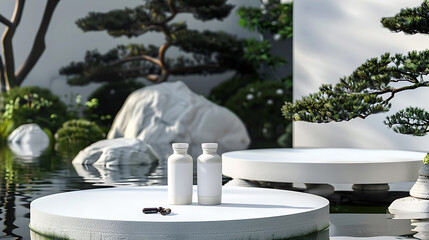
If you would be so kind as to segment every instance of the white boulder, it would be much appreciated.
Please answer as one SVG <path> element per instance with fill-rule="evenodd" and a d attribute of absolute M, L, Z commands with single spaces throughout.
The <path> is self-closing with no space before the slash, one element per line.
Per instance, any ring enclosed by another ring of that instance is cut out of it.
<path fill-rule="evenodd" d="M 150 164 L 160 158 L 151 146 L 143 142 L 139 139 L 133 138 L 131 139 L 123 138 L 114 139 L 102 140 L 92 144 L 79 152 L 77 156 L 73 159 L 72 164 L 77 164 L 103 166 L 107 167 L 117 165 L 133 165 Z"/>
<path fill-rule="evenodd" d="M 236 115 L 229 110 L 213 103 L 202 96 L 195 94 L 183 83 L 178 81 L 149 86 L 138 90 L 132 93 L 128 98 L 116 117 L 107 138 L 110 139 L 123 137 L 128 138 L 132 138 L 136 137 L 150 144 L 169 144 L 175 142 L 186 142 L 194 145 L 205 142 L 217 142 L 219 145 L 219 152 L 235 150 L 246 149 L 250 143 L 250 139 L 243 123 Z"/>
<path fill-rule="evenodd" d="M 32 158 L 33 157 L 39 157 L 49 146 L 49 138 L 47 134 L 36 124 L 24 124 L 15 129 L 9 136 L 8 139 L 9 147 L 17 156 L 25 158 L 28 157 Z"/>

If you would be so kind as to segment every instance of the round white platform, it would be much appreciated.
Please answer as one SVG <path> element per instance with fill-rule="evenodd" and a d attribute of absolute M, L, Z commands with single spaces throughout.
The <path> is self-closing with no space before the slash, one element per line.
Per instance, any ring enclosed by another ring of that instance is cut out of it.
<path fill-rule="evenodd" d="M 329 203 L 326 199 L 308 194 L 290 191 L 255 188 L 223 187 L 223 204 L 215 206 L 201 206 L 196 204 L 196 190 L 194 186 L 194 200 L 192 205 L 167 205 L 167 186 L 152 187 L 112 188 L 80 191 L 56 194 L 34 200 L 31 204 L 31 211 L 30 228 L 39 234 L 60 236 L 75 239 L 214 239 L 266 239 L 285 238 L 304 235 L 325 229 L 329 226 Z M 172 214 L 164 216 L 157 214 L 143 214 L 142 209 L 146 207 L 171 207 Z"/>
<path fill-rule="evenodd" d="M 416 181 L 419 168 L 423 165 L 422 161 L 426 154 L 422 152 L 391 150 L 347 149 L 334 148 L 318 149 L 288 149 L 261 149 L 227 152 L 222 155 L 223 163 L 223 174 L 235 178 L 260 181 L 285 182 L 318 183 L 371 184 L 384 183 L 405 182 Z"/>

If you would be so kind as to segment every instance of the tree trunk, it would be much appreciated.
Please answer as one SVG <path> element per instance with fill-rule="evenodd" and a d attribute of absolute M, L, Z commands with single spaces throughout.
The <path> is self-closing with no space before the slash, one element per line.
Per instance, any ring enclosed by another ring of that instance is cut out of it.
<path fill-rule="evenodd" d="M 35 65 L 43 53 L 46 47 L 45 41 L 45 37 L 54 11 L 59 1 L 60 0 L 48 0 L 46 4 L 44 14 L 37 33 L 31 50 L 24 63 L 20 68 L 15 75 L 17 81 L 16 85 L 21 85 L 25 78 Z"/>

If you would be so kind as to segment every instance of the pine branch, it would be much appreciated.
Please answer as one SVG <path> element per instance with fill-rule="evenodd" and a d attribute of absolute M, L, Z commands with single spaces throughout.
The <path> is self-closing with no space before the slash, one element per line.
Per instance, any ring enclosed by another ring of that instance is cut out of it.
<path fill-rule="evenodd" d="M 392 17 L 387 17 L 380 19 L 383 26 L 395 32 L 403 32 L 407 34 L 413 34 L 420 33 L 429 34 L 429 2 L 426 0 L 424 0 L 422 4 L 418 7 L 401 9 L 399 13 Z"/>
<path fill-rule="evenodd" d="M 294 103 L 285 103 L 282 109 L 283 114 L 286 118 L 301 121 L 317 122 L 348 121 L 354 118 L 365 118 L 372 114 L 388 111 L 391 106 L 390 102 L 397 93 L 424 87 L 429 87 L 429 81 L 416 81 L 416 79 L 429 75 L 429 50 L 419 52 L 413 51 L 404 56 L 400 54 L 393 56 L 387 53 L 378 58 L 368 60 L 356 69 L 350 76 L 341 78 L 339 83 L 334 86 L 330 85 L 322 85 L 317 93 L 302 98 Z M 390 83 L 396 83 L 399 81 L 406 83 L 414 83 L 410 85 L 400 86 L 394 86 Z"/>
<path fill-rule="evenodd" d="M 392 116 L 388 116 L 384 122 L 389 128 L 393 128 L 395 132 L 403 134 L 419 136 L 424 136 L 429 130 L 429 113 L 423 109 L 419 108 L 408 107 L 407 109 L 401 110 L 393 115 Z"/>

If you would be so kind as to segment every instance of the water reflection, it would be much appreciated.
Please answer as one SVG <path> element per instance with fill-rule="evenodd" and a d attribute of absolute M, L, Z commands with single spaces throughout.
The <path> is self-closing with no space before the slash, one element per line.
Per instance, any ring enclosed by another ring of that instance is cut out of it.
<path fill-rule="evenodd" d="M 407 220 L 411 222 L 411 224 L 412 230 L 414 234 L 413 236 L 418 239 L 425 240 L 429 240 L 429 213 L 412 212 L 398 211 L 392 211 L 391 214 L 392 212 L 393 219 L 397 221 L 402 220 Z"/>
<path fill-rule="evenodd" d="M 39 157 L 47 150 L 49 146 L 49 142 L 45 142 L 41 141 L 42 142 L 31 142 L 27 143 L 23 142 L 9 142 L 9 147 L 12 152 L 21 159 L 26 162 L 33 162 L 34 160 L 35 159 Z"/>
<path fill-rule="evenodd" d="M 392 236 L 409 235 L 413 234 L 411 225 L 411 221 L 408 219 L 392 219 L 393 216 L 390 214 L 330 214 L 330 221 L 331 222 L 330 229 L 330 236 L 337 236 L 364 237 L 383 236 Z"/>
<path fill-rule="evenodd" d="M 153 185 L 148 177 L 152 173 L 154 172 L 158 165 L 158 162 L 154 162 L 153 164 L 149 165 L 144 165 L 140 166 L 130 165 L 112 166 L 108 167 L 87 165 L 73 164 L 73 166 L 77 174 L 84 179 L 85 182 L 93 184 L 95 186 L 123 186 L 125 185 L 130 186 Z"/>

